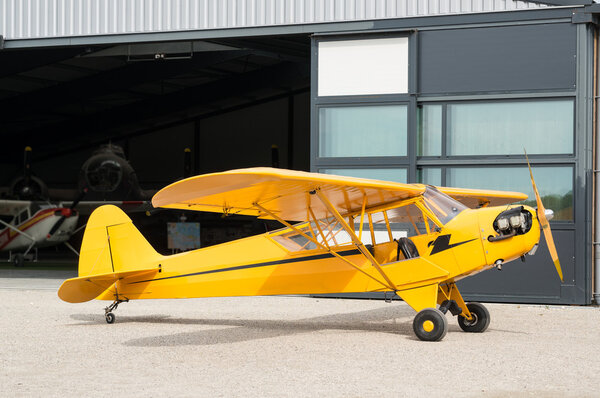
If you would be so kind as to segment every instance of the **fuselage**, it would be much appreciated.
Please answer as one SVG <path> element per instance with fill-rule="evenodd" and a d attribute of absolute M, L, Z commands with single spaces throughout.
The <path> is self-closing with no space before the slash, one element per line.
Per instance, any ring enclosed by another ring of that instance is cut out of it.
<path fill-rule="evenodd" d="M 439 225 L 410 238 L 418 252 L 418 256 L 407 258 L 398 250 L 398 242 L 389 239 L 366 246 L 394 285 L 394 290 L 381 283 L 382 277 L 354 243 L 339 241 L 326 247 L 312 245 L 297 232 L 313 230 L 314 237 L 318 234 L 316 224 L 297 224 L 293 227 L 193 251 L 141 260 L 140 268 L 158 267 L 161 271 L 150 277 L 136 277 L 117 282 L 117 289 L 120 295 L 133 299 L 299 294 L 368 292 L 412 289 L 424 285 L 449 283 L 492 267 L 499 261 L 504 263 L 516 259 L 529 252 L 539 242 L 540 232 L 535 210 L 526 206 L 504 206 L 476 209 L 464 209 L 445 223 L 435 220 Z M 511 209 L 530 215 L 527 228 L 513 235 L 498 230 L 497 221 L 499 215 Z M 100 299 L 114 300 L 114 292 L 107 291 Z M 118 240 L 112 240 L 112 253 L 127 249 L 116 247 Z M 363 236 L 371 236 L 367 230 Z"/>

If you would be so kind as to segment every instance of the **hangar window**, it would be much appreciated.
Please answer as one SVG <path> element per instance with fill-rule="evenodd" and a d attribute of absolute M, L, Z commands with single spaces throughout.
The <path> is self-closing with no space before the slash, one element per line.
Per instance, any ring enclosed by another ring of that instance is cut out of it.
<path fill-rule="evenodd" d="M 525 147 L 529 154 L 572 154 L 574 147 L 574 101 L 570 99 L 552 99 L 546 100 L 475 102 L 458 102 L 443 104 L 425 104 L 418 107 L 417 156 L 470 156 L 493 155 L 522 155 Z"/>
<path fill-rule="evenodd" d="M 574 108 L 574 103 L 573 100 L 550 100 L 480 103 L 448 104 L 447 127 L 448 131 L 447 146 L 448 155 L 504 155 L 509 154 L 522 155 L 524 146 L 531 154 L 551 153 L 556 154 L 573 154 Z"/>
<path fill-rule="evenodd" d="M 375 179 L 379 180 L 403 183 L 407 182 L 407 168 L 328 168 L 326 169 L 319 169 L 320 173 L 346 176 L 353 177 Z"/>
<path fill-rule="evenodd" d="M 442 147 L 442 105 L 425 105 L 419 107 L 417 117 L 418 128 L 417 151 L 418 156 L 440 156 Z"/>
<path fill-rule="evenodd" d="M 528 195 L 529 199 L 522 203 L 536 208 L 535 196 L 533 192 L 527 166 L 520 166 L 516 167 L 455 167 L 447 169 L 446 186 L 469 188 L 492 189 L 522 192 Z M 573 221 L 573 169 L 569 166 L 541 166 L 532 168 L 535 180 L 545 207 L 554 211 L 554 220 Z"/>
<path fill-rule="evenodd" d="M 407 105 L 377 105 L 369 106 L 323 107 L 319 109 L 319 157 L 358 157 L 381 156 L 407 156 Z"/>
<path fill-rule="evenodd" d="M 442 169 L 438 167 L 419 167 L 417 170 L 417 181 L 420 183 L 432 185 L 437 186 L 442 186 Z"/>

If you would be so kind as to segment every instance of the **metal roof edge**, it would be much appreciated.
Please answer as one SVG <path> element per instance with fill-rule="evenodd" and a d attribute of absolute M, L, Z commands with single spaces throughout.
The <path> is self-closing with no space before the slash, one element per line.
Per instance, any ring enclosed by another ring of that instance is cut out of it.
<path fill-rule="evenodd" d="M 594 0 L 555 0 L 551 1 L 533 0 L 527 0 L 527 2 L 531 3 L 542 4 L 552 6 L 581 6 L 594 4 Z"/>
<path fill-rule="evenodd" d="M 359 21 L 324 22 L 308 24 L 273 25 L 268 26 L 191 30 L 182 30 L 166 32 L 152 32 L 124 33 L 104 35 L 71 36 L 38 38 L 12 39 L 4 39 L 4 50 L 23 48 L 61 47 L 95 45 L 101 45 L 171 41 L 203 40 L 225 38 L 327 33 L 342 33 L 356 31 L 363 31 L 409 29 L 415 29 L 439 26 L 445 26 L 479 24 L 517 23 L 561 19 L 570 20 L 574 14 L 573 10 L 582 9 L 586 6 L 552 7 L 538 9 L 528 9 L 479 13 L 451 14 L 402 18 L 394 18 Z"/>

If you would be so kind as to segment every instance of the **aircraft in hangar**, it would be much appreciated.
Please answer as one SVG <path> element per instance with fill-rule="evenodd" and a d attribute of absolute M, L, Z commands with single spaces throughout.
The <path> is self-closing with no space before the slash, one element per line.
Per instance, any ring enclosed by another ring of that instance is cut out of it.
<path fill-rule="evenodd" d="M 75 303 L 96 299 L 114 301 L 105 310 L 106 322 L 115 322 L 114 311 L 120 303 L 136 299 L 143 299 L 363 292 L 394 292 L 417 312 L 413 322 L 413 330 L 419 339 L 429 341 L 442 340 L 448 329 L 446 312 L 457 316 L 460 327 L 467 332 L 483 332 L 490 325 L 489 311 L 479 303 L 465 303 L 455 283 L 461 279 L 536 252 L 542 227 L 555 265 L 562 281 L 562 273 L 544 208 L 531 175 L 537 202 L 537 209 L 521 205 L 507 205 L 528 198 L 523 193 L 437 187 L 419 184 L 407 184 L 268 168 L 251 168 L 197 176 L 178 181 L 164 188 L 154 196 L 152 202 L 155 207 L 247 215 L 282 222 L 283 229 L 214 246 L 168 256 L 157 253 L 139 232 L 125 213 L 113 206 L 102 206 L 92 213 L 85 231 L 79 263 L 79 277 L 66 280 L 57 293 L 62 300 Z M 394 239 L 394 230 L 399 227 L 411 231 L 411 236 Z M 385 240 L 375 234 L 376 229 L 387 231 Z"/>
<path fill-rule="evenodd" d="M 13 179 L 3 193 L 6 199 L 41 201 L 69 201 L 85 190 L 85 201 L 148 201 L 155 191 L 146 191 L 141 188 L 135 171 L 127 159 L 124 151 L 120 146 L 109 143 L 97 148 L 92 154 L 82 165 L 77 176 L 77 189 L 48 188 L 47 184 L 40 178 L 34 175 L 32 168 L 32 147 L 26 146 L 24 152 L 24 160 L 22 172 Z M 190 169 L 190 158 L 186 155 L 185 166 Z"/>
<path fill-rule="evenodd" d="M 0 200 L 0 252 L 9 252 L 9 261 L 18 267 L 23 266 L 25 260 L 32 251 L 36 252 L 38 248 L 50 247 L 64 244 L 78 256 L 77 250 L 69 243 L 71 236 L 84 226 L 77 228 L 77 224 L 80 215 L 89 215 L 97 207 L 108 204 L 118 206 L 129 212 L 136 211 L 146 211 L 149 207 L 149 203 L 142 201 L 115 202 L 95 201 L 80 202 L 81 197 L 72 202 L 62 202 L 54 204 L 48 202 L 17 200 Z"/>
<path fill-rule="evenodd" d="M 147 193 L 140 188 L 135 172 L 126 159 L 122 148 L 116 145 L 109 144 L 100 147 L 83 163 L 79 177 L 79 190 L 66 190 L 48 189 L 43 180 L 33 175 L 31 164 L 32 150 L 30 146 L 25 146 L 23 172 L 11 182 L 7 196 L 15 199 L 0 199 L 0 252 L 9 252 L 9 261 L 18 266 L 23 266 L 25 260 L 33 252 L 37 255 L 37 249 L 64 244 L 78 256 L 78 251 L 69 244 L 69 239 L 77 230 L 77 224 L 80 215 L 89 215 L 96 208 L 102 205 L 111 204 L 118 206 L 129 212 L 147 211 L 151 208 L 147 200 Z M 73 202 L 55 199 L 78 196 Z M 115 200 L 117 197 L 130 200 Z"/>
<path fill-rule="evenodd" d="M 9 251 L 9 260 L 17 266 L 22 266 L 27 255 L 34 249 L 58 245 L 63 243 L 73 251 L 78 253 L 68 242 L 75 230 L 79 216 L 78 212 L 72 207 L 65 207 L 54 205 L 44 202 L 38 202 L 19 200 L 0 200 L 0 251 Z"/>

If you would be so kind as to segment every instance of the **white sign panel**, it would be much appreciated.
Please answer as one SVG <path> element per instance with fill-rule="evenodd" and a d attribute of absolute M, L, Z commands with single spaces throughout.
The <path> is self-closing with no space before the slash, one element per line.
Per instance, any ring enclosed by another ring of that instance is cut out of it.
<path fill-rule="evenodd" d="M 391 38 L 356 40 L 328 41 L 318 42 L 318 96 L 357 95 L 388 94 L 408 93 L 408 37 L 402 37 L 398 38 Z"/>

